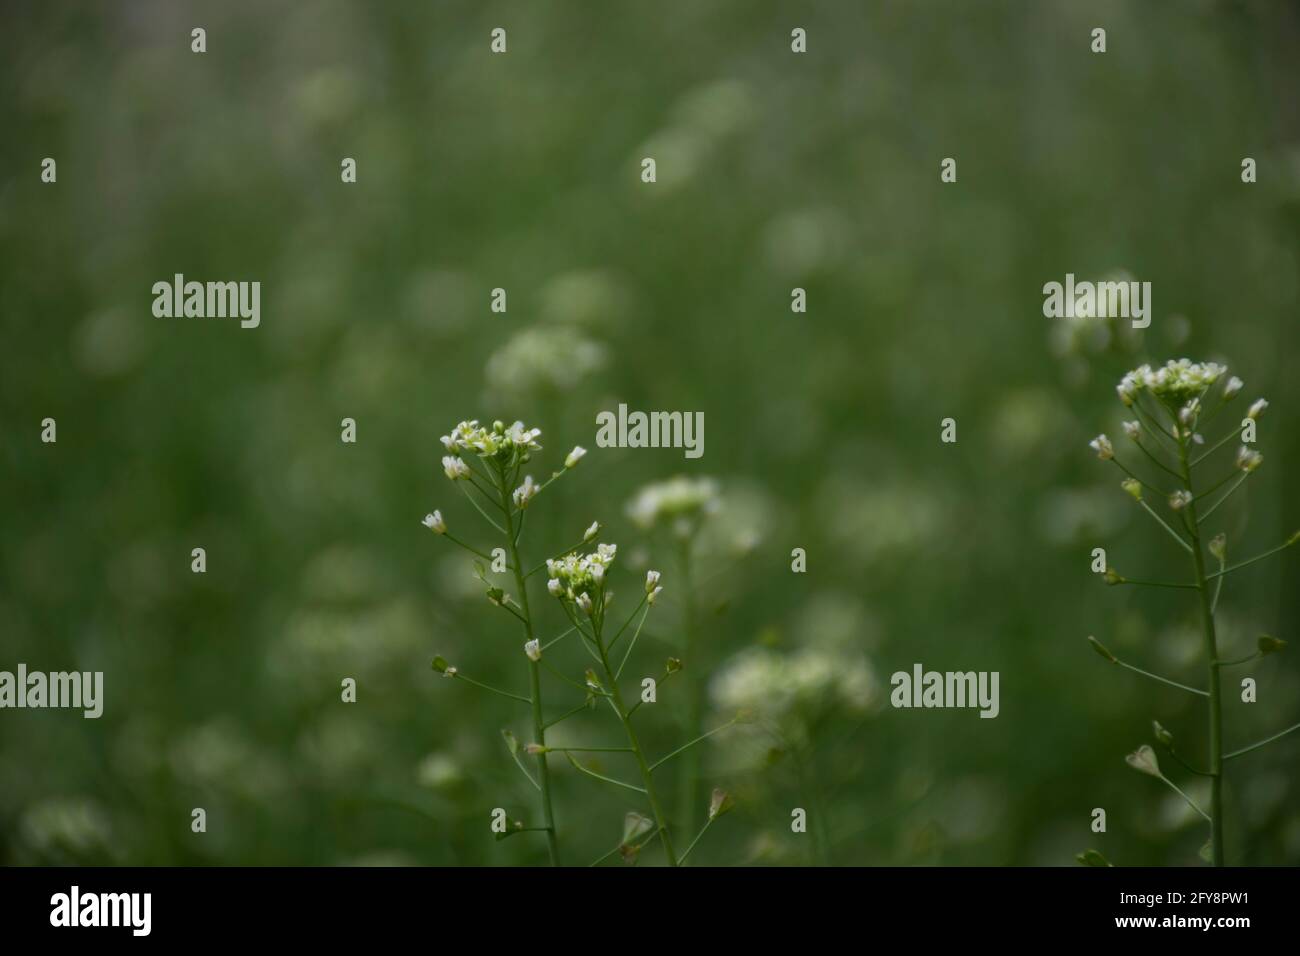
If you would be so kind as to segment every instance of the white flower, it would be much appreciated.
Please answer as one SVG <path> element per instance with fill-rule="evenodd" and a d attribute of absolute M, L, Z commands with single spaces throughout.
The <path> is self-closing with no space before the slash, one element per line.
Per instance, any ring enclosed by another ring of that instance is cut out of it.
<path fill-rule="evenodd" d="M 513 499 L 516 506 L 522 510 L 526 508 L 530 500 L 536 495 L 540 488 L 534 481 L 531 475 L 527 475 L 522 485 L 513 492 Z"/>
<path fill-rule="evenodd" d="M 1179 420 L 1185 427 L 1191 424 L 1200 410 L 1200 404 L 1199 399 L 1193 398 L 1182 407 L 1179 412 Z"/>
<path fill-rule="evenodd" d="M 647 604 L 653 605 L 658 596 L 663 590 L 662 586 L 657 586 L 647 594 Z"/>
<path fill-rule="evenodd" d="M 538 639 L 533 639 L 526 642 L 524 646 L 526 655 L 531 661 L 538 662 L 542 657 L 540 643 Z"/>
<path fill-rule="evenodd" d="M 576 602 L 579 608 L 585 613 L 590 615 L 593 607 L 593 603 L 588 593 L 584 592 L 577 595 Z"/>
<path fill-rule="evenodd" d="M 500 421 L 494 422 L 490 428 L 481 427 L 477 420 L 461 421 L 448 435 L 440 437 L 444 447 L 450 452 L 470 451 L 484 458 L 492 457 L 507 465 L 512 465 L 522 460 L 529 451 L 542 449 L 536 440 L 541 434 L 540 429 L 526 429 L 521 422 L 516 422 L 508 428 Z"/>
<path fill-rule="evenodd" d="M 1140 391 L 1147 389 L 1158 398 L 1170 403 L 1183 403 L 1197 396 L 1214 383 L 1227 371 L 1225 367 L 1214 362 L 1194 363 L 1184 358 L 1168 361 L 1164 367 L 1153 371 L 1149 365 L 1144 365 L 1125 374 L 1116 389 L 1120 399 L 1126 406 L 1133 406 Z"/>
<path fill-rule="evenodd" d="M 594 521 L 585 531 L 583 539 L 584 543 L 589 542 L 595 538 L 599 533 L 601 527 L 598 521 Z"/>
<path fill-rule="evenodd" d="M 1141 435 L 1141 426 L 1139 422 L 1135 420 L 1123 422 L 1123 428 L 1128 438 L 1134 441 L 1138 441 Z"/>
<path fill-rule="evenodd" d="M 1126 763 L 1135 770 L 1150 775 L 1163 778 L 1155 753 L 1149 745 L 1144 745 L 1125 757 Z"/>
<path fill-rule="evenodd" d="M 1236 467 L 1244 472 L 1248 474 L 1254 471 L 1262 464 L 1263 458 L 1262 453 L 1251 449 L 1243 445 L 1239 450 L 1236 459 Z"/>
<path fill-rule="evenodd" d="M 596 584 L 599 585 L 603 580 L 605 573 L 605 566 L 598 563 L 592 566 L 590 570 L 591 576 Z"/>
<path fill-rule="evenodd" d="M 560 581 L 556 578 L 549 578 L 547 585 L 548 591 L 552 596 L 559 597 L 563 592 L 563 588 Z"/>
<path fill-rule="evenodd" d="M 439 534 L 445 534 L 447 531 L 447 527 L 441 515 L 440 511 L 436 510 L 433 513 L 426 515 L 422 522 L 424 526 Z"/>
<path fill-rule="evenodd" d="M 586 449 L 580 446 L 575 446 L 566 458 L 564 464 L 565 468 L 571 469 L 587 454 Z"/>
<path fill-rule="evenodd" d="M 1266 399 L 1260 398 L 1251 405 L 1247 413 L 1247 418 L 1254 420 L 1258 419 L 1269 404 Z"/>
<path fill-rule="evenodd" d="M 713 479 L 678 476 L 666 481 L 647 485 L 640 490 L 627 507 L 628 516 L 640 527 L 648 528 L 663 520 L 681 524 L 681 528 L 688 535 L 694 526 L 693 522 L 699 517 L 718 510 L 717 484 Z"/>
<path fill-rule="evenodd" d="M 1095 450 L 1100 460 L 1111 460 L 1114 456 L 1114 452 L 1112 444 L 1105 434 L 1100 434 L 1088 444 Z"/>
<path fill-rule="evenodd" d="M 449 479 L 454 480 L 464 479 L 469 477 L 471 473 L 469 466 L 458 456 L 451 455 L 449 456 L 444 456 L 441 461 L 446 475 Z"/>
<path fill-rule="evenodd" d="M 1236 376 L 1232 376 L 1225 385 L 1223 392 L 1223 398 L 1227 400 L 1232 398 L 1241 391 L 1244 386 L 1244 382 Z"/>
<path fill-rule="evenodd" d="M 658 584 L 661 577 L 660 571 L 652 570 L 648 570 L 646 576 L 645 589 L 647 594 L 651 593 Z"/>
<path fill-rule="evenodd" d="M 1180 511 L 1192 502 L 1193 498 L 1192 494 L 1183 488 L 1172 493 L 1169 498 L 1169 505 L 1172 510 Z"/>

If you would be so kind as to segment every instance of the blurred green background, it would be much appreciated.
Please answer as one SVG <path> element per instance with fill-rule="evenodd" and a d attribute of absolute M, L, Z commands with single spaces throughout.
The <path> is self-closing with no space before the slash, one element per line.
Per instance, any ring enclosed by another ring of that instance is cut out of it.
<path fill-rule="evenodd" d="M 1157 717 L 1193 756 L 1205 751 L 1201 703 L 1105 665 L 1083 641 L 1094 633 L 1128 660 L 1201 684 L 1194 600 L 1104 586 L 1087 569 L 1096 545 L 1121 569 L 1182 576 L 1177 553 L 1085 446 L 1097 431 L 1119 432 L 1114 382 L 1140 360 L 1220 359 L 1272 404 L 1260 427 L 1266 466 L 1221 514 L 1234 555 L 1254 554 L 1297 528 L 1297 239 L 1300 232 L 1300 14 L 1294 4 L 1233 2 L 578 3 L 6 3 L 0 35 L 0 448 L 3 454 L 0 668 L 104 670 L 106 713 L 96 722 L 69 711 L 0 711 L 0 862 L 120 864 L 538 864 L 546 860 L 538 834 L 491 839 L 491 808 L 536 823 L 535 796 L 501 744 L 501 727 L 529 740 L 526 709 L 430 672 L 434 653 L 484 681 L 525 691 L 519 628 L 485 602 L 465 556 L 418 524 L 436 506 L 468 540 L 490 545 L 481 521 L 441 474 L 439 437 L 462 418 L 521 420 L 544 429 L 539 478 L 578 443 L 592 454 L 534 505 L 523 550 L 536 563 L 599 518 L 621 550 L 613 587 L 633 594 L 646 565 L 663 569 L 667 590 L 637 649 L 647 675 L 680 647 L 681 584 L 670 544 L 629 523 L 624 506 L 642 484 L 681 473 L 717 478 L 723 502 L 700 543 L 700 649 L 692 661 L 710 727 L 743 701 L 782 731 L 780 746 L 743 727 L 702 744 L 702 784 L 734 792 L 738 808 L 712 828 L 691 859 L 708 864 L 1063 864 L 1091 845 L 1119 864 L 1193 864 L 1206 833 L 1174 793 L 1123 765 Z M 1300 738 L 1228 765 L 1228 861 L 1300 863 Z M 1224 652 L 1247 652 L 1259 632 L 1295 640 L 1298 558 L 1290 553 L 1231 579 L 1220 606 Z M 1070 273 L 1152 281 L 1155 320 L 1144 334 L 1106 322 L 1045 320 L 1041 287 Z M 630 800 L 554 761 L 558 826 L 567 862 L 586 863 L 616 845 Z M 889 674 L 913 665 L 1001 672 L 1001 716 L 889 708 Z M 262 281 L 262 326 L 152 317 L 150 286 L 180 272 L 193 279 Z M 618 406 L 705 412 L 705 454 L 595 448 L 594 414 Z M 1258 664 L 1259 704 L 1226 703 L 1227 746 L 1243 745 L 1300 719 L 1300 665 L 1288 654 Z M 668 683 L 642 725 L 649 750 L 664 754 L 683 739 L 681 690 Z M 622 743 L 609 718 L 580 716 L 557 729 L 570 744 Z M 587 658 L 564 644 L 547 660 L 577 677 Z M 574 705 L 576 690 L 548 677 L 548 711 Z M 790 833 L 791 808 L 810 810 L 810 834 Z M 538 589 L 545 634 L 564 620 Z M 508 54 L 489 53 L 489 31 L 508 30 Z M 941 158 L 958 160 L 957 184 L 939 183 Z M 790 53 L 791 28 L 807 29 L 809 53 Z M 208 833 L 190 833 L 190 808 L 207 809 Z M 808 314 L 790 313 L 792 287 L 808 290 Z M 958 443 L 939 443 L 943 417 L 958 419 Z M 190 573 L 190 549 L 207 548 L 207 574 Z M 791 548 L 807 548 L 807 574 L 790 573 Z M 38 441 L 44 417 L 58 420 L 58 444 Z M 342 157 L 357 159 L 357 184 L 339 182 Z M 1258 184 L 1239 181 L 1244 156 L 1258 160 Z M 1108 29 L 1106 54 L 1089 51 L 1092 27 Z M 358 421 L 357 444 L 340 443 L 341 418 Z M 658 183 L 639 182 L 645 155 L 657 158 Z M 1096 806 L 1108 809 L 1108 833 L 1088 831 Z M 507 314 L 488 310 L 494 287 L 508 290 Z M 58 160 L 57 184 L 39 182 L 45 156 Z M 189 51 L 194 26 L 207 29 L 207 54 Z M 358 680 L 358 703 L 339 701 L 346 676 Z"/>

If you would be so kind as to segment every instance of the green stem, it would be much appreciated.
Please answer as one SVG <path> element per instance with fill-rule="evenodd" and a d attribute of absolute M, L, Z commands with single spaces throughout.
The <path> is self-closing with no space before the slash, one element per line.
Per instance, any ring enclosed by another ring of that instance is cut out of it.
<path fill-rule="evenodd" d="M 608 654 L 602 639 L 601 628 L 597 627 L 594 632 L 602 666 L 609 686 L 611 705 L 623 726 L 643 780 L 645 792 L 670 866 L 677 867 L 679 863 L 654 786 L 651 772 L 624 705 L 617 678 L 608 658 Z"/>
<path fill-rule="evenodd" d="M 697 675 L 700 669 L 694 657 L 695 643 L 695 594 L 692 579 L 691 540 L 687 538 L 681 541 L 679 559 L 682 594 L 683 659 L 686 665 L 684 669 L 686 706 L 685 731 L 688 738 L 696 738 L 702 732 L 701 692 Z M 686 833 L 694 829 L 699 797 L 700 751 L 688 751 L 680 769 L 678 818 Z"/>
<path fill-rule="evenodd" d="M 1234 758 L 1258 749 L 1280 738 L 1300 729 L 1300 722 L 1280 732 L 1249 746 L 1230 753 L 1224 756 L 1225 760 Z"/>
<path fill-rule="evenodd" d="M 503 531 L 506 538 L 510 562 L 519 592 L 519 600 L 524 613 L 522 617 L 527 640 L 533 641 L 533 630 L 528 602 L 527 588 L 519 556 L 513 520 L 510 514 L 508 492 L 504 490 L 506 484 L 503 479 L 501 483 L 502 493 L 502 509 L 505 514 L 507 526 Z M 537 754 L 538 772 L 550 860 L 553 866 L 560 866 L 560 861 L 547 759 L 547 753 Z M 543 720 L 539 662 L 529 659 L 531 707 L 533 721 L 534 739 L 538 744 L 545 745 L 545 724 Z"/>
<path fill-rule="evenodd" d="M 1221 577 L 1231 572 L 1248 566 L 1264 559 L 1290 546 L 1294 541 L 1288 540 L 1272 549 L 1245 561 L 1225 568 L 1206 577 L 1210 579 Z"/>
<path fill-rule="evenodd" d="M 1178 543 L 1185 550 L 1191 553 L 1191 546 L 1171 527 L 1144 501 L 1139 500 L 1138 504 L 1159 523 Z"/>
<path fill-rule="evenodd" d="M 1211 827 L 1211 863 L 1217 867 L 1224 865 L 1223 803 L 1222 798 L 1223 766 L 1222 729 L 1222 706 L 1219 665 L 1215 624 L 1200 537 L 1195 498 L 1186 506 L 1189 529 L 1193 545 L 1193 562 L 1196 584 L 1199 594 L 1209 681 L 1209 747 L 1211 786 L 1211 811 L 1208 817 Z M 1179 455 L 1185 487 L 1190 491 L 1192 483 L 1186 440 L 1179 439 Z"/>

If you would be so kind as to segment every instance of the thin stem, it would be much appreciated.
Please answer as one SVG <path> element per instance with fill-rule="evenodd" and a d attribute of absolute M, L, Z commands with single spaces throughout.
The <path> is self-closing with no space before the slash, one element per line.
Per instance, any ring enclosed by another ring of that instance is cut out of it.
<path fill-rule="evenodd" d="M 617 678 L 609 662 L 607 650 L 602 640 L 601 630 L 597 628 L 595 634 L 597 647 L 600 653 L 601 663 L 610 687 L 610 703 L 623 726 L 642 776 L 644 788 L 655 822 L 660 829 L 659 834 L 670 866 L 676 867 L 678 863 L 670 834 L 653 783 L 651 772 L 638 741 L 635 731 L 628 718 L 628 711 L 624 705 Z"/>
<path fill-rule="evenodd" d="M 1208 575 L 1207 578 L 1211 579 L 1224 576 L 1226 574 L 1246 567 L 1271 556 L 1276 553 L 1292 545 L 1295 540 L 1288 540 L 1270 550 L 1245 561 L 1225 568 L 1218 572 Z"/>
<path fill-rule="evenodd" d="M 1187 794 L 1165 776 L 1161 774 L 1158 778 L 1161 780 L 1182 797 L 1192 808 L 1209 822 L 1213 826 L 1214 822 L 1210 815 L 1205 813 Z M 1216 866 L 1222 864 L 1215 862 Z"/>
<path fill-rule="evenodd" d="M 686 744 L 678 748 L 649 766 L 651 772 L 664 763 L 698 743 L 714 735 L 735 725 L 737 721 L 734 719 L 703 734 Z"/>
<path fill-rule="evenodd" d="M 1262 652 L 1257 652 L 1246 657 L 1230 661 L 1220 661 L 1220 667 L 1235 666 L 1253 661 L 1263 656 Z"/>
<path fill-rule="evenodd" d="M 1224 556 L 1219 558 L 1219 566 L 1218 579 L 1216 583 L 1214 595 L 1211 603 L 1210 612 L 1212 616 L 1215 614 L 1221 593 L 1224 580 L 1223 572 L 1225 567 L 1226 555 L 1226 550 Z"/>
<path fill-rule="evenodd" d="M 1151 429 L 1156 433 L 1164 436 L 1171 441 L 1177 442 L 1174 435 L 1169 432 L 1156 418 L 1154 415 L 1146 411 L 1139 399 L 1135 399 L 1133 406 L 1136 414 L 1146 422 Z M 1165 450 L 1172 453 L 1173 449 L 1167 446 Z"/>
<path fill-rule="evenodd" d="M 1169 747 L 1168 751 L 1171 757 L 1183 767 L 1187 771 L 1198 776 L 1211 777 L 1210 773 L 1196 769 L 1182 759 L 1180 755 L 1175 751 L 1173 747 Z"/>
<path fill-rule="evenodd" d="M 591 689 L 584 684 L 568 677 L 550 665 L 543 659 L 539 663 L 555 676 L 586 693 Z"/>
<path fill-rule="evenodd" d="M 650 605 L 647 604 L 641 618 L 636 630 L 630 640 L 622 660 L 615 674 L 616 679 L 620 676 L 630 656 L 641 631 L 650 609 Z"/>
<path fill-rule="evenodd" d="M 686 661 L 684 694 L 686 698 L 685 737 L 694 738 L 702 732 L 702 693 L 697 675 L 701 671 L 694 657 L 696 646 L 696 590 L 693 578 L 692 541 L 689 537 L 681 540 L 678 553 L 681 582 L 683 649 L 682 657 Z M 686 833 L 694 829 L 698 806 L 702 801 L 699 784 L 700 768 L 699 751 L 689 751 L 683 759 L 678 780 L 678 820 Z"/>
<path fill-rule="evenodd" d="M 1241 485 L 1249 475 L 1249 473 L 1243 472 L 1236 482 L 1209 508 L 1201 519 L 1202 521 L 1206 521 Z"/>
<path fill-rule="evenodd" d="M 442 536 L 446 538 L 464 549 L 490 562 L 492 560 L 491 556 L 475 548 L 451 534 L 450 532 L 443 532 Z"/>
<path fill-rule="evenodd" d="M 583 710 L 588 709 L 588 705 L 584 700 L 584 703 L 568 711 L 555 719 L 548 722 L 543 725 L 544 729 L 556 725 Z"/>
<path fill-rule="evenodd" d="M 1109 459 L 1127 475 L 1148 490 L 1165 498 L 1170 497 L 1168 493 L 1141 478 L 1132 471 L 1117 458 L 1113 456 Z"/>
<path fill-rule="evenodd" d="M 1300 729 L 1300 722 L 1280 732 L 1249 746 L 1230 753 L 1224 756 L 1225 760 L 1234 758 L 1245 754 L 1260 748 L 1297 730 Z"/>
<path fill-rule="evenodd" d="M 1178 473 L 1163 463 L 1156 457 L 1142 444 L 1140 440 L 1136 440 L 1134 443 L 1155 465 L 1175 478 L 1179 477 Z"/>
<path fill-rule="evenodd" d="M 684 863 L 691 852 L 707 831 L 716 817 L 711 816 L 706 821 L 703 827 L 682 855 L 678 863 Z"/>
<path fill-rule="evenodd" d="M 566 754 L 573 767 L 581 772 L 594 778 L 620 787 L 644 794 L 647 794 L 647 789 L 600 774 L 585 767 L 570 755 Z"/>
<path fill-rule="evenodd" d="M 1194 498 L 1186 505 L 1187 519 L 1193 545 L 1192 557 L 1196 583 L 1201 605 L 1205 652 L 1209 682 L 1209 757 L 1211 781 L 1211 814 L 1207 817 L 1211 825 L 1211 861 L 1214 866 L 1223 866 L 1225 862 L 1224 846 L 1222 785 L 1223 781 L 1222 704 L 1216 632 L 1199 532 L 1200 524 L 1197 515 L 1196 502 Z M 1179 457 L 1185 487 L 1190 490 L 1192 483 L 1186 440 L 1179 439 Z"/>
<path fill-rule="evenodd" d="M 523 576 L 513 524 L 509 511 L 504 479 L 501 484 L 502 509 L 506 517 L 507 527 L 502 530 L 507 542 L 510 560 L 524 613 L 522 618 L 527 640 L 533 641 L 533 630 L 529 608 L 526 583 Z M 546 752 L 537 754 L 538 774 L 547 834 L 548 850 L 552 866 L 561 865 L 552 802 L 552 797 Z M 545 746 L 545 728 L 542 711 L 539 662 L 529 658 L 529 669 L 534 740 L 541 745 Z"/>
<path fill-rule="evenodd" d="M 521 754 L 516 750 L 511 752 L 512 758 L 516 764 L 535 789 L 540 790 L 540 786 L 538 782 L 524 765 Z"/>
<path fill-rule="evenodd" d="M 1145 501 L 1139 500 L 1138 504 L 1160 524 L 1178 543 L 1182 548 L 1190 553 L 1192 547 L 1150 507 Z"/>
<path fill-rule="evenodd" d="M 461 489 L 467 499 L 492 527 L 502 534 L 506 533 L 505 529 L 492 518 L 486 512 L 466 489 L 462 484 Z"/>
<path fill-rule="evenodd" d="M 491 686 L 468 677 L 458 671 L 452 676 L 457 679 L 507 698 L 531 704 L 532 700 L 530 698 L 508 692 Z"/>
<path fill-rule="evenodd" d="M 548 566 L 549 562 L 557 560 L 580 549 L 587 542 L 585 538 L 583 540 L 572 546 L 554 555 L 550 558 L 528 571 L 525 577 L 530 577 L 537 572 Z"/>
<path fill-rule="evenodd" d="M 1190 589 L 1195 590 L 1199 586 L 1192 584 L 1173 582 L 1162 582 L 1137 579 L 1123 578 L 1117 584 L 1125 584 L 1143 586 L 1167 588 L 1180 589 Z"/>
<path fill-rule="evenodd" d="M 1239 432 L 1235 430 L 1231 430 L 1221 439 L 1191 462 L 1190 466 L 1194 468 L 1226 444 L 1238 437 Z"/>
<path fill-rule="evenodd" d="M 1176 682 L 1132 665 L 1111 655 L 1115 663 L 1122 667 L 1153 680 L 1202 696 L 1208 696 L 1206 691 Z"/>
<path fill-rule="evenodd" d="M 633 619 L 635 619 L 636 614 L 647 601 L 649 594 L 645 593 L 638 604 L 629 615 L 627 619 L 616 634 L 608 643 L 608 650 L 612 651 L 626 629 Z"/>
<path fill-rule="evenodd" d="M 1236 468 L 1213 485 L 1196 493 L 1197 497 L 1204 499 L 1230 481 L 1241 474 Z"/>
<path fill-rule="evenodd" d="M 631 748 L 625 747 L 547 747 L 548 751 L 569 753 L 588 752 L 614 753 L 631 752 Z"/>
<path fill-rule="evenodd" d="M 566 630 L 545 644 L 541 646 L 541 650 L 545 651 L 547 649 L 555 645 L 565 637 L 577 629 L 575 625 Z"/>

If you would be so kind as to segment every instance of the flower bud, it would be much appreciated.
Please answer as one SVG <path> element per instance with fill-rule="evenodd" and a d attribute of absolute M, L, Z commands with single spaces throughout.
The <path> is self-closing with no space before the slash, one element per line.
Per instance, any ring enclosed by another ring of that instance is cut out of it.
<path fill-rule="evenodd" d="M 1142 501 L 1142 488 L 1141 484 L 1138 480 L 1131 478 L 1126 478 L 1121 483 L 1122 489 L 1132 497 L 1136 501 Z"/>
<path fill-rule="evenodd" d="M 1167 747 L 1172 747 L 1173 741 L 1173 735 L 1157 721 L 1153 720 L 1152 725 L 1154 737 L 1158 742 Z"/>
<path fill-rule="evenodd" d="M 1175 511 L 1181 511 L 1192 502 L 1193 498 L 1192 494 L 1188 491 L 1184 489 L 1179 489 L 1171 494 L 1169 498 L 1169 507 Z"/>
<path fill-rule="evenodd" d="M 1249 408 L 1246 417 L 1252 420 L 1257 420 L 1269 404 L 1265 399 L 1261 398 L 1253 403 Z"/>
<path fill-rule="evenodd" d="M 588 668 L 585 672 L 584 677 L 587 687 L 591 690 L 600 693 L 604 692 L 603 686 L 592 668 Z"/>
<path fill-rule="evenodd" d="M 583 539 L 584 543 L 589 542 L 595 538 L 599 534 L 601 526 L 598 521 L 594 521 L 585 531 Z"/>
<path fill-rule="evenodd" d="M 716 788 L 712 791 L 708 813 L 708 819 L 711 821 L 728 812 L 734 807 L 734 800 L 730 794 L 720 788 Z"/>
<path fill-rule="evenodd" d="M 1281 652 L 1285 647 L 1287 643 L 1285 640 L 1279 639 L 1266 635 L 1262 635 L 1258 638 L 1257 645 L 1258 649 L 1261 655 L 1266 655 Z"/>
<path fill-rule="evenodd" d="M 1141 423 L 1135 420 L 1133 421 L 1127 421 L 1123 423 L 1123 428 L 1128 438 L 1134 441 L 1139 441 L 1141 434 Z"/>
<path fill-rule="evenodd" d="M 577 596 L 576 601 L 579 608 L 588 615 L 592 614 L 593 604 L 592 600 L 587 592 L 583 592 Z"/>
<path fill-rule="evenodd" d="M 564 466 L 567 470 L 575 467 L 578 462 L 587 454 L 586 449 L 581 446 L 575 446 L 565 459 Z"/>
<path fill-rule="evenodd" d="M 436 672 L 448 676 L 454 676 L 456 669 L 448 664 L 446 659 L 439 655 L 434 658 L 432 662 L 432 669 Z"/>
<path fill-rule="evenodd" d="M 1245 473 L 1248 474 L 1257 469 L 1262 463 L 1263 459 L 1263 454 L 1244 445 L 1239 450 L 1236 459 L 1236 467 Z"/>
<path fill-rule="evenodd" d="M 535 662 L 540 661 L 542 655 L 540 643 L 538 639 L 533 639 L 526 642 L 524 646 L 526 655 L 531 661 Z"/>
<path fill-rule="evenodd" d="M 1134 752 L 1125 757 L 1126 763 L 1135 770 L 1159 778 L 1163 776 L 1160 770 L 1154 750 L 1148 745 L 1143 745 Z"/>
<path fill-rule="evenodd" d="M 1107 660 L 1112 663 L 1118 663 L 1117 658 L 1094 637 L 1090 635 L 1088 638 L 1089 643 L 1096 652 Z"/>
<path fill-rule="evenodd" d="M 1108 585 L 1117 585 L 1125 582 L 1125 578 L 1121 575 L 1111 566 L 1108 565 L 1103 575 L 1104 579 Z"/>
<path fill-rule="evenodd" d="M 661 577 L 660 571 L 652 570 L 648 570 L 646 576 L 645 589 L 647 594 L 651 593 L 658 584 Z"/>
<path fill-rule="evenodd" d="M 441 515 L 440 511 L 436 510 L 432 513 L 426 515 L 422 522 L 425 527 L 429 528 L 438 534 L 447 534 L 447 527 Z"/>
<path fill-rule="evenodd" d="M 658 596 L 663 590 L 662 586 L 657 586 L 647 594 L 647 602 L 650 606 L 654 604 Z"/>
<path fill-rule="evenodd" d="M 675 657 L 669 657 L 666 662 L 666 674 L 672 674 L 681 670 L 683 666 L 681 660 Z"/>
<path fill-rule="evenodd" d="M 530 501 L 540 491 L 540 486 L 535 483 L 531 475 L 526 475 L 524 482 L 520 487 L 514 490 L 512 497 L 515 504 L 520 510 L 526 509 Z"/>
<path fill-rule="evenodd" d="M 1226 401 L 1236 396 L 1244 386 L 1244 382 L 1236 376 L 1233 376 L 1228 379 L 1223 391 L 1223 397 Z"/>
<path fill-rule="evenodd" d="M 452 480 L 469 479 L 471 472 L 469 467 L 459 456 L 443 456 L 442 463 L 446 476 Z"/>
<path fill-rule="evenodd" d="M 1208 544 L 1208 549 L 1212 555 L 1221 562 L 1226 561 L 1226 534 L 1221 532 L 1213 537 Z"/>
<path fill-rule="evenodd" d="M 1114 456 L 1113 446 L 1107 436 L 1104 433 L 1099 435 L 1088 444 L 1096 452 L 1099 459 L 1104 461 L 1112 459 Z"/>
<path fill-rule="evenodd" d="M 548 592 L 555 597 L 560 597 L 563 593 L 563 587 L 560 581 L 556 578 L 552 578 L 548 580 L 547 585 Z"/>

